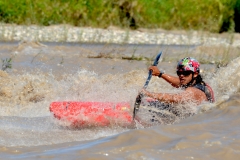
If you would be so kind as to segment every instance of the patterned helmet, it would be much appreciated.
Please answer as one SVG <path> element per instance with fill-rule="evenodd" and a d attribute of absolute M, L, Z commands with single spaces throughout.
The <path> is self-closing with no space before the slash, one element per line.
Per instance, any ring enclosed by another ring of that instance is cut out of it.
<path fill-rule="evenodd" d="M 200 64 L 196 59 L 189 57 L 185 57 L 187 58 L 184 58 L 178 62 L 177 69 L 177 71 L 186 71 L 199 72 L 200 70 Z"/>

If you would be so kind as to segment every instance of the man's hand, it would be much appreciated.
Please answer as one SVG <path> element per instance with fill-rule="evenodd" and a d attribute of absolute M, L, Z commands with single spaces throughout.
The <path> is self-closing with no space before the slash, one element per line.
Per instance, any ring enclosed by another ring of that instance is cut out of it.
<path fill-rule="evenodd" d="M 149 96 L 150 94 L 150 92 L 145 89 L 143 89 L 140 91 L 140 95 L 141 94 L 145 96 Z"/>
<path fill-rule="evenodd" d="M 149 67 L 149 70 L 152 70 L 152 75 L 155 76 L 159 76 L 160 75 L 160 71 L 157 66 L 153 66 Z"/>

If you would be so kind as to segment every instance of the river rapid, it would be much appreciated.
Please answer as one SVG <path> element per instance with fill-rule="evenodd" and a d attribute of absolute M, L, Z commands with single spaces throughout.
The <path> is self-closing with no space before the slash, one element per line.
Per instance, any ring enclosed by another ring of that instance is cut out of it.
<path fill-rule="evenodd" d="M 50 102 L 69 100 L 79 101 L 128 102 L 133 106 L 137 94 L 144 84 L 148 74 L 147 68 L 159 51 L 163 51 L 162 60 L 157 67 L 175 76 L 176 61 L 186 56 L 193 56 L 198 59 L 203 55 L 192 54 L 200 47 L 196 45 L 147 45 L 96 43 L 41 43 L 33 41 L 16 41 L 14 42 L 1 42 L 0 53 L 2 60 L 12 59 L 11 63 L 12 67 L 0 72 L 0 159 L 127 159 L 131 160 L 174 159 L 237 159 L 240 154 L 240 127 L 239 123 L 240 103 L 239 83 L 240 75 L 240 58 L 232 57 L 228 65 L 219 68 L 214 62 L 201 65 L 201 72 L 205 81 L 211 85 L 215 93 L 216 102 L 212 104 L 205 103 L 193 108 L 187 106 L 195 112 L 194 116 L 178 118 L 170 123 L 155 124 L 149 128 L 138 124 L 134 129 L 115 125 L 108 127 L 99 127 L 75 129 L 62 127 L 49 111 Z M 147 89 L 155 92 L 179 92 L 161 79 L 153 77 Z M 220 58 L 215 56 L 211 61 L 216 61 Z"/>

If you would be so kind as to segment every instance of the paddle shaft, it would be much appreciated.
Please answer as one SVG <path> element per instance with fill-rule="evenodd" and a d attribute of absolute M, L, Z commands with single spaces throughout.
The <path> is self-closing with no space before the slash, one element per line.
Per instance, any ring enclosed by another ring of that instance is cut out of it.
<path fill-rule="evenodd" d="M 136 115 L 136 114 L 139 109 L 143 95 L 142 95 L 140 92 L 136 98 L 134 105 L 133 118 L 134 119 Z M 143 87 L 143 89 L 146 89 L 151 79 L 152 75 L 152 70 L 149 70 L 148 77 Z M 158 64 L 158 62 L 162 54 L 162 52 L 160 52 L 156 57 L 154 61 L 153 66 L 157 66 Z"/>

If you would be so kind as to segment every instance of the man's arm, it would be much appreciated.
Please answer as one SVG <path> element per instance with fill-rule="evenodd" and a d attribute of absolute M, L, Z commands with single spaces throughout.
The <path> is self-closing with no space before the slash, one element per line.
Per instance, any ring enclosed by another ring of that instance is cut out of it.
<path fill-rule="evenodd" d="M 172 85 L 174 87 L 179 88 L 180 86 L 180 81 L 178 77 L 173 76 L 166 74 L 162 74 L 161 78 L 162 78 Z"/>
<path fill-rule="evenodd" d="M 190 101 L 195 102 L 197 102 L 199 104 L 203 101 L 207 101 L 207 97 L 206 96 L 203 92 L 198 89 L 191 87 L 189 87 L 184 91 L 180 93 L 152 93 L 146 90 L 143 90 L 141 91 L 145 96 L 150 97 L 159 101 L 167 103 L 185 103 Z"/>
<path fill-rule="evenodd" d="M 161 77 L 169 83 L 174 87 L 178 88 L 179 86 L 180 88 L 180 81 L 178 77 L 172 76 L 164 73 Z M 151 70 L 152 70 L 152 75 L 154 76 L 158 76 L 160 75 L 160 71 L 159 71 L 158 67 L 154 66 L 152 66 L 148 69 Z"/>

